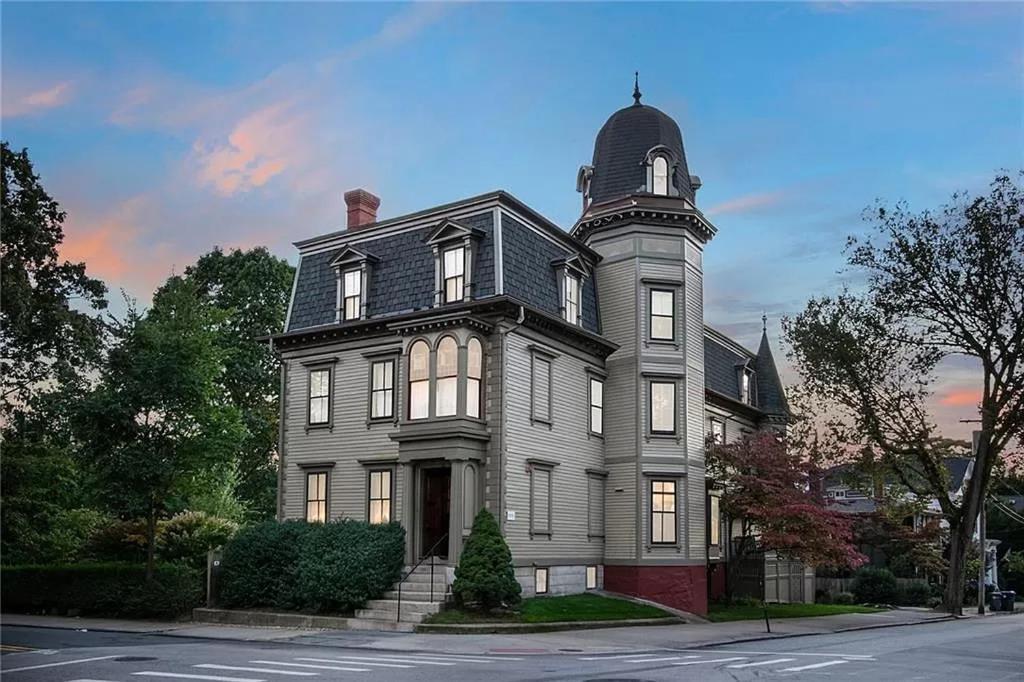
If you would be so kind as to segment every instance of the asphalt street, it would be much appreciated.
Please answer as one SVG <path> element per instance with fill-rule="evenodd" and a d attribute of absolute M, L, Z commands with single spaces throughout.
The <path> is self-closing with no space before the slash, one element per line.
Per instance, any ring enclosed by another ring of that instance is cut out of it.
<path fill-rule="evenodd" d="M 391 680 L 567 680 L 744 680 L 765 679 L 808 680 L 861 678 L 875 680 L 1024 680 L 1024 616 L 1006 616 L 743 643 L 696 649 L 618 650 L 592 654 L 564 652 L 557 655 L 495 650 L 478 654 L 451 654 L 440 651 L 390 651 L 366 648 L 196 639 L 150 634 L 134 634 L 7 626 L 0 629 L 3 651 L 0 666 L 4 679 L 13 682 L 290 682 L 329 680 L 380 682 Z"/>

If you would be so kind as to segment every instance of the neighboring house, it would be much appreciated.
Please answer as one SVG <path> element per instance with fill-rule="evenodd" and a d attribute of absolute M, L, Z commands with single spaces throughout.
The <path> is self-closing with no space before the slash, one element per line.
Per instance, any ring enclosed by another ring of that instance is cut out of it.
<path fill-rule="evenodd" d="M 704 324 L 702 256 L 716 229 L 696 206 L 700 179 L 689 173 L 678 124 L 634 95 L 634 103 L 612 115 L 597 136 L 592 165 L 580 168 L 576 187 L 583 195 L 583 215 L 566 232 L 511 195 L 501 190 L 377 222 L 378 198 L 361 189 L 346 193 L 348 228 L 297 242 L 300 259 L 284 332 L 272 340 L 283 362 L 278 517 L 320 521 L 345 517 L 379 522 L 400 521 L 407 531 L 407 564 L 430 553 L 455 566 L 475 515 L 482 506 L 496 514 L 526 596 L 600 588 L 643 597 L 697 613 L 706 613 L 708 564 L 722 561 L 726 533 L 718 514 L 717 493 L 705 485 L 705 436 L 731 441 L 763 425 L 784 425 L 789 412 L 766 336 L 755 354 Z"/>

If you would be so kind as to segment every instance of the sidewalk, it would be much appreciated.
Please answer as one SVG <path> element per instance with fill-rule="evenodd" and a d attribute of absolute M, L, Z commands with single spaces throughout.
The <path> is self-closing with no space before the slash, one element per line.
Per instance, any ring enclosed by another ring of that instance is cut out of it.
<path fill-rule="evenodd" d="M 330 630 L 307 630 L 180 623 L 4 614 L 0 617 L 4 626 L 22 626 L 98 630 L 187 637 L 327 646 L 352 647 L 398 651 L 426 651 L 470 654 L 493 653 L 598 653 L 622 651 L 632 652 L 671 648 L 689 648 L 770 638 L 833 633 L 861 629 L 910 625 L 948 620 L 950 616 L 924 609 L 900 609 L 886 612 L 774 620 L 771 634 L 766 633 L 764 621 L 737 621 L 725 623 L 700 623 L 523 634 L 452 635 Z"/>

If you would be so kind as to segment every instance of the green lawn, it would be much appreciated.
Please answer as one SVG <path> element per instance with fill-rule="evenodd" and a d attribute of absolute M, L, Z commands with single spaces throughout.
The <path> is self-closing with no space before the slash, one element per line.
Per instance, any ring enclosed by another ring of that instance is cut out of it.
<path fill-rule="evenodd" d="M 525 599 L 516 613 L 490 615 L 463 611 L 456 609 L 446 610 L 432 616 L 424 622 L 432 624 L 534 623 L 546 623 L 572 621 L 626 620 L 671 617 L 669 613 L 655 607 L 615 598 L 592 594 L 579 594 L 553 597 L 538 597 Z"/>
<path fill-rule="evenodd" d="M 768 604 L 768 615 L 770 619 L 808 617 L 822 616 L 853 613 L 870 613 L 885 610 L 879 608 L 851 605 L 827 604 L 809 604 L 796 603 L 792 604 Z M 711 604 L 709 608 L 708 621 L 717 622 L 764 619 L 764 609 L 760 606 L 740 605 L 726 606 L 719 604 Z"/>

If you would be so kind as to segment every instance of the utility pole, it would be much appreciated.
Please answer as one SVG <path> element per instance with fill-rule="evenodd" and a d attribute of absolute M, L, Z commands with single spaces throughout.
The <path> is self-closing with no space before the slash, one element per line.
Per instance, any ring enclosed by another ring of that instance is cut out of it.
<path fill-rule="evenodd" d="M 986 526 L 986 515 L 985 511 L 986 503 L 986 498 L 985 491 L 982 492 L 978 522 L 979 535 L 980 559 L 977 584 L 978 586 L 978 615 L 985 615 L 985 602 L 986 592 L 985 585 L 987 557 Z M 976 456 L 978 445 L 981 435 L 981 431 L 972 431 L 972 437 L 973 453 Z"/>

